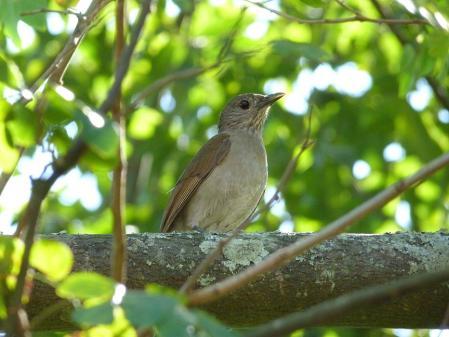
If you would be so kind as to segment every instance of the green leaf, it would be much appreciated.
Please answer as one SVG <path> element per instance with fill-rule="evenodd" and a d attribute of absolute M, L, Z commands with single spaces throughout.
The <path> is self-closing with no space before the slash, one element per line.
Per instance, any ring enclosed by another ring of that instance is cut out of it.
<path fill-rule="evenodd" d="M 213 317 L 204 312 L 198 310 L 194 312 L 198 321 L 198 325 L 206 332 L 212 337 L 235 337 L 240 335 L 237 332 L 233 331 L 229 328 L 228 328 Z"/>
<path fill-rule="evenodd" d="M 436 59 L 432 57 L 429 57 L 428 52 L 427 50 L 420 50 L 420 51 L 417 55 L 414 66 L 414 71 L 416 78 L 421 77 L 427 75 L 431 72 L 434 67 Z"/>
<path fill-rule="evenodd" d="M 77 272 L 79 273 L 74 273 L 67 277 L 56 289 L 57 295 L 62 298 L 73 299 L 80 299 L 82 300 L 94 298 L 99 298 L 108 299 L 112 297 L 115 289 L 115 284 L 113 280 L 102 275 L 92 272 Z"/>
<path fill-rule="evenodd" d="M 21 0 L 15 2 L 24 2 L 20 9 L 19 13 L 20 19 L 36 29 L 43 31 L 46 29 L 46 14 L 44 13 L 37 14 L 31 15 L 21 15 L 21 13 L 31 11 L 35 9 L 39 9 L 48 7 L 48 0 Z"/>
<path fill-rule="evenodd" d="M 19 272 L 22 257 L 24 249 L 24 243 L 20 239 L 12 237 L 6 236 L 0 236 L 0 279 L 4 279 L 9 275 L 17 275 Z"/>
<path fill-rule="evenodd" d="M 19 151 L 10 145 L 6 132 L 6 127 L 4 123 L 0 122 L 0 169 L 5 172 L 9 173 L 14 169 L 19 158 Z M 0 108 L 2 107 L 1 100 L 0 101 Z"/>
<path fill-rule="evenodd" d="M 192 330 L 194 330 L 197 322 L 195 315 L 194 315 L 183 306 L 178 305 L 174 309 L 170 317 L 166 318 L 164 321 L 157 325 L 157 330 L 161 337 L 188 337 L 192 336 Z"/>
<path fill-rule="evenodd" d="M 188 13 L 192 12 L 194 7 L 193 4 L 192 0 L 174 0 L 174 3 L 180 8 L 182 12 L 188 12 Z"/>
<path fill-rule="evenodd" d="M 6 54 L 0 51 L 0 81 L 8 85 L 8 87 L 19 88 L 23 87 L 25 85 L 25 81 L 22 72 L 16 63 Z"/>
<path fill-rule="evenodd" d="M 0 23 L 4 24 L 5 30 L 5 34 L 11 38 L 17 46 L 21 46 L 21 41 L 17 31 L 17 24 L 20 19 L 37 29 L 45 29 L 46 19 L 45 14 L 39 14 L 27 16 L 21 16 L 21 13 L 47 7 L 47 0 L 6 0 L 2 2 L 2 9 L 0 12 Z"/>
<path fill-rule="evenodd" d="M 48 88 L 46 91 L 46 97 L 48 101 L 48 105 L 44 114 L 43 119 L 46 124 L 50 126 L 60 126 L 66 124 L 70 121 L 72 121 L 78 110 L 78 108 L 75 101 L 68 101 L 60 96 L 53 88 Z"/>
<path fill-rule="evenodd" d="M 145 291 L 151 295 L 164 295 L 169 297 L 174 298 L 179 302 L 184 304 L 187 300 L 187 297 L 183 294 L 180 293 L 180 292 L 173 288 L 154 283 L 150 283 L 145 286 Z"/>
<path fill-rule="evenodd" d="M 412 87 L 414 83 L 415 78 L 416 78 L 414 74 L 413 67 L 416 55 L 414 48 L 410 45 L 406 45 L 403 49 L 402 57 L 401 62 L 401 66 L 399 78 L 399 96 L 404 97 L 409 92 Z"/>
<path fill-rule="evenodd" d="M 105 159 L 116 157 L 119 141 L 117 129 L 115 123 L 108 118 L 104 117 L 93 111 L 89 110 L 84 114 L 78 113 L 77 115 L 82 127 L 81 136 L 96 154 Z"/>
<path fill-rule="evenodd" d="M 449 40 L 447 32 L 440 30 L 432 30 L 428 36 L 426 36 L 425 43 L 431 57 L 432 58 L 447 58 L 447 52 L 449 49 Z"/>
<path fill-rule="evenodd" d="M 111 324 L 113 321 L 113 305 L 109 302 L 98 305 L 86 308 L 79 307 L 75 309 L 72 314 L 72 319 L 78 324 L 82 326 L 89 326 L 103 324 Z"/>
<path fill-rule="evenodd" d="M 129 127 L 128 126 L 129 135 L 134 138 L 139 140 L 148 139 L 153 135 L 156 128 L 163 120 L 161 113 L 154 109 L 145 107 L 139 109 L 134 112 L 130 120 Z"/>
<path fill-rule="evenodd" d="M 31 251 L 30 262 L 32 266 L 40 271 L 51 281 L 59 281 L 66 277 L 70 273 L 73 263 L 73 255 L 71 249 L 65 244 L 61 242 L 50 240 L 39 240 L 34 243 Z"/>
<path fill-rule="evenodd" d="M 323 0 L 302 0 L 300 1 L 307 5 L 312 7 L 319 8 L 317 7 L 322 7 L 325 3 L 325 1 Z"/>
<path fill-rule="evenodd" d="M 4 296 L 0 296 L 0 319 L 4 320 L 7 316 L 6 304 L 4 300 Z"/>
<path fill-rule="evenodd" d="M 147 328 L 167 318 L 170 318 L 178 303 L 174 298 L 168 296 L 158 295 L 150 295 L 143 291 L 131 291 L 133 290 L 127 292 L 123 300 L 122 306 L 126 316 L 133 326 L 137 328 Z"/>
<path fill-rule="evenodd" d="M 322 61 L 329 60 L 330 58 L 329 54 L 320 48 L 315 45 L 307 43 L 301 43 L 285 40 L 274 40 L 272 44 L 273 51 L 277 54 L 287 57 L 291 58 L 292 57 L 305 57 L 312 60 L 318 61 Z"/>
<path fill-rule="evenodd" d="M 36 114 L 32 111 L 26 107 L 20 104 L 17 104 L 12 107 L 11 119 L 7 121 L 6 126 L 8 131 L 11 136 L 14 145 L 25 147 L 28 147 L 35 144 L 36 140 L 37 127 L 37 123 Z"/>
<path fill-rule="evenodd" d="M 175 337 L 192 336 L 192 329 L 202 330 L 202 336 L 234 337 L 238 335 L 229 330 L 223 325 L 213 318 L 199 311 L 191 312 L 175 297 L 168 295 L 156 294 L 158 295 L 149 294 L 143 291 L 134 291 L 130 290 L 125 296 L 123 300 L 122 307 L 128 320 L 138 329 L 151 327 L 152 326 L 156 327 L 160 337 Z M 157 288 L 152 285 L 152 291 L 167 293 L 167 288 Z"/>

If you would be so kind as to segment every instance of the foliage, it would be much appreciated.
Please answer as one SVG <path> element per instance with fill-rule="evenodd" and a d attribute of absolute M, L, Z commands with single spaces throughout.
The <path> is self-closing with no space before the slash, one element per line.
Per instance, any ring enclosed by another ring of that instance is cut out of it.
<path fill-rule="evenodd" d="M 350 22 L 342 24 L 304 24 L 278 16 L 254 5 L 229 1 L 162 0 L 155 3 L 123 85 L 123 104 L 126 112 L 128 173 L 126 220 L 128 231 L 157 231 L 169 191 L 194 153 L 214 132 L 219 110 L 237 93 L 287 91 L 286 98 L 274 106 L 264 133 L 270 171 L 268 195 L 279 180 L 291 155 L 305 134 L 305 112 L 312 112 L 314 147 L 305 154 L 276 206 L 249 227 L 250 231 L 290 230 L 315 231 L 395 181 L 412 173 L 431 159 L 449 149 L 449 94 L 445 91 L 435 93 L 431 87 L 448 88 L 449 8 L 444 0 L 416 1 L 415 14 L 399 3 L 381 2 L 389 16 L 400 19 L 426 18 L 430 25 L 380 25 L 364 22 Z M 0 14 L 0 171 L 12 176 L 0 198 L 1 228 L 5 230 L 16 224 L 29 196 L 29 176 L 49 175 L 49 162 L 67 151 L 79 135 L 89 146 L 77 167 L 52 189 L 42 208 L 39 231 L 45 233 L 64 231 L 71 233 L 111 233 L 112 224 L 110 205 L 111 173 L 117 162 L 118 131 L 110 116 L 100 116 L 95 112 L 106 95 L 114 75 L 114 45 L 115 37 L 113 4 L 108 5 L 76 51 L 65 75 L 63 86 L 48 82 L 27 105 L 16 102 L 45 70 L 61 49 L 73 30 L 73 14 L 40 13 L 23 17 L 21 13 L 41 8 L 65 10 L 74 3 L 58 0 L 7 0 Z M 31 263 L 43 280 L 55 286 L 59 296 L 79 304 L 72 317 L 87 333 L 93 329 L 124 329 L 131 337 L 136 329 L 152 327 L 162 336 L 235 336 L 207 314 L 186 309 L 181 300 L 160 290 L 141 292 L 128 290 L 122 301 L 111 302 L 118 286 L 106 277 L 90 273 L 70 273 L 73 258 L 67 247 L 55 242 L 39 241 L 33 247 Z M 404 230 L 431 231 L 448 230 L 449 176 L 447 169 L 351 228 L 355 232 L 380 232 Z M 294 17 L 308 19 L 352 17 L 353 13 L 336 1 L 312 0 L 302 1 L 280 0 L 278 9 Z M 4 292 L 14 288 L 23 252 L 23 241 L 0 237 L 0 289 Z M 379 18 L 374 1 L 350 1 L 346 4 L 368 17 Z M 205 69 L 187 78 L 175 78 L 180 70 Z M 139 3 L 129 2 L 129 19 L 134 18 Z M 0 296 L 0 319 L 6 316 L 4 299 Z M 155 85 L 168 76 L 175 77 L 162 87 Z M 348 331 L 335 330 L 334 334 L 347 335 Z M 135 100 L 152 85 L 142 100 Z M 318 336 L 332 333 L 315 330 Z"/>

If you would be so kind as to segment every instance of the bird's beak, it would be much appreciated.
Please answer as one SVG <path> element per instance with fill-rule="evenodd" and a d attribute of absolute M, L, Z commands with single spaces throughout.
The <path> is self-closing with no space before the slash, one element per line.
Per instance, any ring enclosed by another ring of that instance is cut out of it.
<path fill-rule="evenodd" d="M 276 93 L 264 96 L 258 105 L 258 108 L 261 109 L 265 107 L 270 106 L 276 101 L 283 97 L 286 94 L 284 93 L 278 92 L 280 93 Z"/>

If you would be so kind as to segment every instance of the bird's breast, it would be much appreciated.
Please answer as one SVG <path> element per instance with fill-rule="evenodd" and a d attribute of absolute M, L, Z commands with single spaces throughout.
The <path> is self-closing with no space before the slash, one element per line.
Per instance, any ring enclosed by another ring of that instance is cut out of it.
<path fill-rule="evenodd" d="M 241 131 L 232 133 L 230 135 L 231 146 L 229 155 L 225 159 L 222 164 L 222 170 L 226 170 L 228 172 L 226 175 L 234 184 L 247 186 L 256 188 L 261 184 L 265 185 L 267 177 L 267 163 L 266 152 L 262 140 L 260 136 Z"/>
<path fill-rule="evenodd" d="M 231 131 L 230 134 L 231 148 L 222 163 L 216 167 L 200 186 L 183 213 L 184 227 L 198 226 L 211 231 L 227 231 L 238 225 L 249 216 L 256 206 L 265 188 L 267 180 L 267 164 L 265 148 L 260 136 L 239 131 Z"/>
<path fill-rule="evenodd" d="M 223 162 L 212 172 L 210 182 L 214 182 L 214 186 L 207 186 L 206 189 L 215 189 L 215 201 L 220 205 L 244 213 L 249 209 L 252 210 L 256 205 L 265 188 L 267 180 L 267 162 L 265 149 L 261 138 L 255 135 L 244 133 L 230 133 L 231 146 L 230 151 Z"/>

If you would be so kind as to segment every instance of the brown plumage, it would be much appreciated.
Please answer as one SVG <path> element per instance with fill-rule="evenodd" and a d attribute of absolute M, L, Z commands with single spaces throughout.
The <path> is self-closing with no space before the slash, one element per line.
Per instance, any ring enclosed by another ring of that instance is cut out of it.
<path fill-rule="evenodd" d="M 271 95 L 247 94 L 239 95 L 229 102 L 221 114 L 219 124 L 219 133 L 208 141 L 199 151 L 185 170 L 172 192 L 162 220 L 161 228 L 162 232 L 191 230 L 197 227 L 206 230 L 220 232 L 225 232 L 233 229 L 246 219 L 254 210 L 262 195 L 266 185 L 267 173 L 266 154 L 261 135 L 263 126 L 270 106 L 285 94 L 279 93 Z"/>

